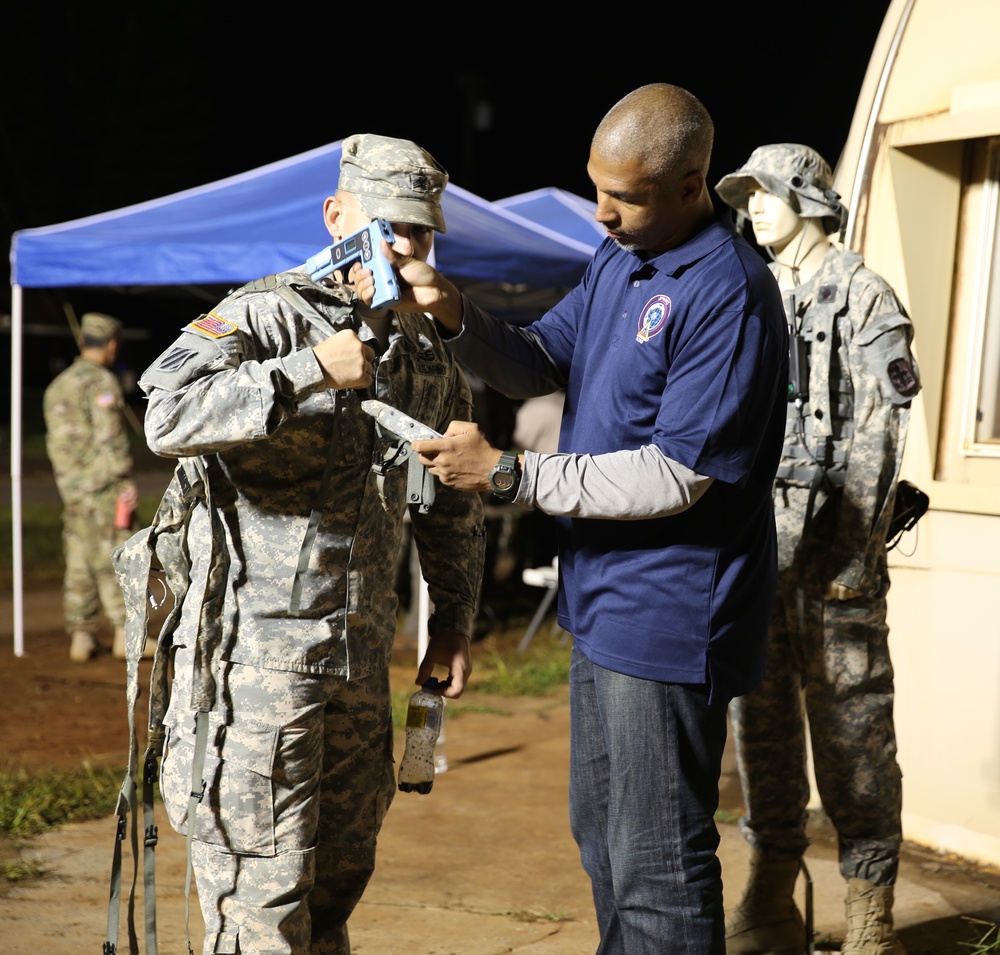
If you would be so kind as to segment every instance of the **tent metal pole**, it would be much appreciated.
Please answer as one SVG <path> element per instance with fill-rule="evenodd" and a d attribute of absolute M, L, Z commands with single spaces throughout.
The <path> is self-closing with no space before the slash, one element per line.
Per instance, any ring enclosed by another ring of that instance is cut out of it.
<path fill-rule="evenodd" d="M 22 366 L 23 304 L 21 286 L 15 283 L 12 287 L 11 369 L 11 434 L 10 467 L 12 503 L 12 526 L 14 655 L 20 657 L 24 655 L 24 634 L 22 520 Z"/>

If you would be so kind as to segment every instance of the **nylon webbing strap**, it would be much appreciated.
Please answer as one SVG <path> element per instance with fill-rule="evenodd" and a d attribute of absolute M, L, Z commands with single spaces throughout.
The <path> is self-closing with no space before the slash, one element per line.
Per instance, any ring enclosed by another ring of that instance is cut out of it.
<path fill-rule="evenodd" d="M 127 776 L 120 789 L 116 811 L 117 822 L 113 852 L 106 937 L 103 947 L 103 955 L 116 955 L 119 930 L 119 918 L 121 894 L 122 848 L 128 827 L 128 818 L 130 811 L 134 817 L 136 802 L 134 782 L 131 776 Z M 132 929 L 132 905 L 130 899 L 129 938 L 131 955 L 138 955 L 138 941 Z M 137 846 L 133 845 L 137 858 Z"/>
<path fill-rule="evenodd" d="M 388 510 L 384 487 L 385 477 L 389 471 L 405 462 L 408 466 L 406 499 L 408 504 L 417 506 L 420 513 L 429 513 L 434 501 L 436 490 L 433 476 L 420 462 L 418 456 L 412 452 L 412 447 L 406 439 L 396 435 L 376 423 L 376 433 L 390 442 L 391 456 L 373 464 L 372 469 L 376 475 L 376 484 L 383 507 Z"/>
<path fill-rule="evenodd" d="M 408 463 L 407 486 L 407 502 L 416 505 L 420 513 L 429 513 L 435 498 L 435 489 L 434 478 L 426 468 L 421 464 L 417 455 L 411 453 Z"/>
<path fill-rule="evenodd" d="M 135 779 L 138 753 L 135 713 L 139 695 L 138 661 L 132 653 L 127 653 L 126 667 L 129 738 L 129 753 L 128 768 L 120 790 L 116 812 L 117 819 L 111 873 L 106 938 L 103 950 L 106 955 L 113 955 L 117 952 L 120 923 L 122 844 L 126 837 L 129 814 L 132 818 L 133 879 L 129 897 L 127 923 L 130 955 L 139 955 L 138 940 L 135 930 L 134 906 L 139 854 Z M 151 559 L 148 528 L 136 534 L 114 552 L 113 561 L 127 608 L 126 627 L 126 647 L 131 646 L 138 633 L 144 641 L 148 620 L 146 586 Z"/>
<path fill-rule="evenodd" d="M 336 397 L 333 418 L 333 425 L 327 459 L 316 498 L 313 504 L 300 548 L 298 561 L 292 585 L 289 606 L 290 613 L 297 614 L 301 604 L 301 596 L 304 576 L 308 568 L 312 548 L 328 493 L 337 443 L 338 419 Z"/>
<path fill-rule="evenodd" d="M 819 465 L 814 468 L 809 489 L 809 494 L 803 522 L 803 537 L 807 534 L 812 523 L 816 496 L 821 486 L 830 483 L 830 476 L 823 466 Z M 800 558 L 798 562 L 798 582 L 796 590 L 796 598 L 797 614 L 800 634 L 805 632 L 805 603 L 804 596 L 806 584 L 805 577 L 805 561 Z M 827 441 L 827 453 L 824 457 L 829 457 L 830 442 Z M 844 483 L 842 477 L 840 483 Z"/>
<path fill-rule="evenodd" d="M 191 942 L 190 923 L 190 894 L 193 871 L 193 862 L 192 855 L 197 807 L 203 797 L 205 786 L 203 774 L 208 735 L 208 711 L 199 710 L 196 716 L 196 732 L 195 749 L 192 767 L 192 786 L 189 798 L 187 818 L 186 850 L 187 856 L 185 883 L 185 927 L 186 939 L 189 955 L 194 955 Z"/>
<path fill-rule="evenodd" d="M 137 790 L 139 752 L 135 716 L 140 693 L 139 680 L 139 662 L 146 644 L 150 604 L 148 586 L 154 552 L 161 541 L 160 532 L 181 522 L 185 524 L 196 497 L 183 465 L 178 465 L 151 525 L 134 535 L 113 553 L 113 563 L 126 605 L 126 690 L 129 733 L 128 769 L 120 791 L 116 811 L 115 843 L 112 860 L 105 955 L 116 955 L 120 925 L 122 859 L 121 847 L 128 829 L 128 815 L 132 815 L 133 878 L 128 907 L 129 955 L 138 955 L 139 947 L 135 924 L 135 897 L 139 866 Z M 175 606 L 157 641 L 150 678 L 149 727 L 147 746 L 142 765 L 144 914 L 147 955 L 157 955 L 155 896 L 155 849 L 158 839 L 155 822 L 154 791 L 164 739 L 162 719 L 168 697 L 168 646 L 171 621 L 175 622 L 184 589 L 175 576 L 171 587 L 175 600 Z M 171 492 L 180 488 L 181 513 L 174 510 L 179 501 Z"/>
<path fill-rule="evenodd" d="M 158 842 L 158 828 L 155 824 L 154 799 L 154 786 L 158 779 L 159 756 L 162 751 L 163 731 L 159 730 L 158 746 L 151 731 L 151 744 L 147 749 L 144 759 L 143 778 L 144 863 L 143 871 L 144 879 L 144 900 L 145 934 L 148 955 L 157 955 L 156 901 L 155 892 L 155 849 Z"/>

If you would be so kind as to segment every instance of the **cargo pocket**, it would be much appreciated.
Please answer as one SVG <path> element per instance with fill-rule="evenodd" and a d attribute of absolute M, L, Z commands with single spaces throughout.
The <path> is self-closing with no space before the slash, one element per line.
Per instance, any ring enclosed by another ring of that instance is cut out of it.
<path fill-rule="evenodd" d="M 275 853 L 273 776 L 278 727 L 247 721 L 210 731 L 211 736 L 222 741 L 216 744 L 210 739 L 201 777 L 204 782 L 204 793 L 197 806 L 194 837 L 202 842 L 227 848 L 234 852 L 267 856 Z M 182 834 L 187 833 L 189 796 L 192 788 L 192 771 L 195 737 L 173 725 L 167 728 L 161 783 L 161 792 L 168 819 L 175 830 Z"/>

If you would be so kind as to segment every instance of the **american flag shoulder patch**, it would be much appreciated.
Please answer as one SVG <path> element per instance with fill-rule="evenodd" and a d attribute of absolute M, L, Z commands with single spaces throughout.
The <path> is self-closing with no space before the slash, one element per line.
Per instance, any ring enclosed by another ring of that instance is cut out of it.
<path fill-rule="evenodd" d="M 207 334 L 214 338 L 219 338 L 231 334 L 237 330 L 236 325 L 219 316 L 213 312 L 212 311 L 191 323 L 191 327 Z"/>

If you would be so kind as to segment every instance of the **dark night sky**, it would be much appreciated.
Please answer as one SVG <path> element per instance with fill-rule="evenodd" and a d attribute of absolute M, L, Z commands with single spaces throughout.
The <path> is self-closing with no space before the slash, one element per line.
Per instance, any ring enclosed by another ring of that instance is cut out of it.
<path fill-rule="evenodd" d="M 833 21 L 827 5 L 775 0 L 744 5 L 737 20 L 729 4 L 708 0 L 677 13 L 672 3 L 629 8 L 632 17 L 602 11 L 560 27 L 510 5 L 495 5 L 445 25 L 442 9 L 420 6 L 404 21 L 401 6 L 362 5 L 288 5 L 275 9 L 232 5 L 239 17 L 225 16 L 220 2 L 180 0 L 170 5 L 131 5 L 109 0 L 103 4 L 20 4 L 6 16 L 4 78 L 0 87 L 0 219 L 8 246 L 14 230 L 57 223 L 165 195 L 244 171 L 364 131 L 411 138 L 426 146 L 449 171 L 453 182 L 491 200 L 547 185 L 592 196 L 585 169 L 590 136 L 602 115 L 623 95 L 643 83 L 665 81 L 684 86 L 704 101 L 718 128 L 710 182 L 737 167 L 757 144 L 782 141 L 807 142 L 835 163 L 848 132 L 854 104 L 888 0 L 854 2 Z M 57 292 L 33 297 L 25 309 L 40 310 L 68 298 L 77 310 L 96 306 L 78 293 Z M 488 104 L 489 126 L 476 125 L 477 104 Z"/>

